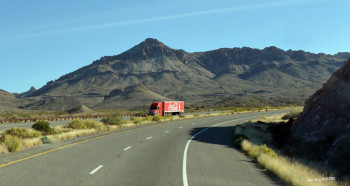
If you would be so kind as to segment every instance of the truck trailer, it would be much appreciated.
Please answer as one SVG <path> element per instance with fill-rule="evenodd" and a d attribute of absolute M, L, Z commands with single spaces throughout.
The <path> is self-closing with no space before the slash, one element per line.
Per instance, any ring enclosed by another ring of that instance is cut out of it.
<path fill-rule="evenodd" d="M 163 116 L 170 115 L 180 115 L 184 114 L 184 102 L 182 101 L 164 101 L 160 102 L 153 102 L 150 107 L 148 114 L 151 115 L 159 115 Z"/>

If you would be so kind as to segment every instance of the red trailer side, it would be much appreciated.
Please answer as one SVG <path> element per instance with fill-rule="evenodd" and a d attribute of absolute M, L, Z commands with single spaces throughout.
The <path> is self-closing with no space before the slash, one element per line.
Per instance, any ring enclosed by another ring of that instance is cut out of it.
<path fill-rule="evenodd" d="M 165 101 L 163 102 L 154 102 L 152 103 L 148 114 L 153 115 L 159 115 L 164 116 L 169 114 L 174 115 L 180 115 L 184 113 L 184 102 L 182 101 Z"/>

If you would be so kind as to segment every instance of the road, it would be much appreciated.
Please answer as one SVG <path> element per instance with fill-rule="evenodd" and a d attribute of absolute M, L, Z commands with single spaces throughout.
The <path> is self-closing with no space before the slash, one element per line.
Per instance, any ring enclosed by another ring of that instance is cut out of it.
<path fill-rule="evenodd" d="M 261 116 L 285 112 L 288 111 L 271 111 L 267 112 L 258 112 L 224 116 L 201 118 L 162 123 L 154 125 L 116 131 L 108 133 L 82 137 L 66 141 L 43 145 L 19 152 L 4 155 L 0 155 L 0 185 L 134 185 L 258 185 L 281 185 L 281 182 L 260 168 L 242 153 L 232 146 L 232 136 L 235 125 L 249 119 L 255 119 Z"/>
<path fill-rule="evenodd" d="M 28 122 L 26 123 L 14 123 L 0 124 L 0 131 L 5 131 L 7 129 L 15 127 L 27 128 L 31 128 L 32 126 L 35 122 Z M 49 121 L 51 127 L 54 127 L 60 125 L 67 125 L 73 120 L 63 120 L 61 121 Z M 203 112 L 195 112 L 191 113 L 185 113 L 185 115 L 196 114 L 203 114 Z M 124 120 L 128 120 L 132 117 L 126 116 L 121 118 Z M 99 121 L 103 118 L 95 118 L 92 120 Z M 217 113 L 220 111 L 211 111 L 208 113 Z"/>

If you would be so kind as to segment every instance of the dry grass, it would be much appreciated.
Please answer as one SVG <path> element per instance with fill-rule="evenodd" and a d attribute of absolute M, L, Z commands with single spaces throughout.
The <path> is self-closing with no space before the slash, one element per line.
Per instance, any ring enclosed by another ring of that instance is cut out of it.
<path fill-rule="evenodd" d="M 281 115 L 266 116 L 262 116 L 258 119 L 256 120 L 252 120 L 252 122 L 256 122 L 260 121 L 261 122 L 268 123 L 272 124 L 273 123 L 285 122 L 288 121 L 281 118 L 286 114 L 279 114 Z"/>
<path fill-rule="evenodd" d="M 268 170 L 272 172 L 287 183 L 287 184 L 305 186 L 309 186 L 324 185 L 328 186 L 339 185 L 335 180 L 324 180 L 327 179 L 332 179 L 335 177 L 328 177 L 319 173 L 319 172 L 304 165 L 300 163 L 295 161 L 291 161 L 283 157 L 278 157 L 272 156 L 268 153 L 260 151 L 257 145 L 253 144 L 246 140 L 242 141 L 242 149 L 248 153 L 252 157 L 258 161 L 258 163 Z"/>
<path fill-rule="evenodd" d="M 49 138 L 53 140 L 53 141 L 57 141 L 66 140 L 74 138 L 81 136 L 83 136 L 97 133 L 97 130 L 95 129 L 84 129 L 80 130 L 74 130 L 69 132 L 53 135 L 46 136 Z"/>
<path fill-rule="evenodd" d="M 0 154 L 5 154 L 9 152 L 7 148 L 7 147 L 2 144 L 0 144 Z"/>
<path fill-rule="evenodd" d="M 42 143 L 41 139 L 39 136 L 38 138 L 22 139 L 23 150 L 24 149 L 29 148 L 43 144 Z"/>
<path fill-rule="evenodd" d="M 110 131 L 120 129 L 121 127 L 117 125 L 106 125 L 107 131 Z"/>
<path fill-rule="evenodd" d="M 7 135 L 5 135 L 3 143 L 7 148 L 9 152 L 15 152 L 21 150 L 23 147 L 21 140 L 21 139 L 15 136 Z"/>

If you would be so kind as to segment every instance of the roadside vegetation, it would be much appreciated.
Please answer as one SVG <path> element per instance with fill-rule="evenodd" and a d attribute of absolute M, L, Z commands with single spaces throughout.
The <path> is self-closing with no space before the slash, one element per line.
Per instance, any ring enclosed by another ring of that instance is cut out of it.
<path fill-rule="evenodd" d="M 128 120 L 123 120 L 121 117 L 122 111 L 114 112 L 111 110 L 97 111 L 107 114 L 101 120 L 100 122 L 90 119 L 75 119 L 65 126 L 61 126 L 51 127 L 49 121 L 38 121 L 32 125 L 32 129 L 20 128 L 12 128 L 2 132 L 0 130 L 0 154 L 3 153 L 13 152 L 39 145 L 50 143 L 54 143 L 58 141 L 70 139 L 87 135 L 110 131 L 128 127 L 133 127 L 141 125 L 156 123 L 167 121 L 172 121 L 184 119 L 190 119 L 195 118 L 215 116 L 237 114 L 248 111 L 241 108 L 237 110 L 227 110 L 215 113 L 211 113 L 205 112 L 186 115 L 174 116 L 170 115 L 162 116 L 157 115 L 153 116 L 148 115 L 144 117 L 137 116 L 133 116 Z M 65 114 L 66 113 L 60 112 L 55 115 Z M 261 110 L 253 110 L 257 112 Z"/>
<path fill-rule="evenodd" d="M 111 109 L 105 109 L 103 110 L 95 110 L 91 112 L 85 113 L 69 113 L 66 111 L 34 111 L 12 112 L 6 112 L 0 113 L 0 120 L 8 120 L 15 119 L 20 120 L 17 122 L 30 122 L 29 118 L 30 119 L 34 119 L 38 121 L 41 120 L 45 121 L 60 120 L 71 120 L 78 117 L 82 119 L 102 117 L 106 118 L 115 115 L 115 113 L 124 114 L 128 114 L 133 115 L 131 114 L 147 113 L 147 110 L 136 110 L 132 111 Z M 203 113 L 208 112 L 213 110 L 227 112 L 235 113 L 239 113 L 257 111 L 265 111 L 272 110 L 294 108 L 298 106 L 280 107 L 265 106 L 253 107 L 221 107 L 217 108 L 195 107 L 197 108 L 185 106 L 186 112 L 198 112 Z"/>
<path fill-rule="evenodd" d="M 236 146 L 244 151 L 251 158 L 267 170 L 273 173 L 288 184 L 293 185 L 346 185 L 350 182 L 336 181 L 335 172 L 330 168 L 321 163 L 295 157 L 281 150 L 280 144 L 282 139 L 281 134 L 286 138 L 287 133 L 285 129 L 291 125 L 293 121 L 297 118 L 301 111 L 302 110 L 298 110 L 282 115 L 268 116 L 264 116 L 259 119 L 246 122 L 236 127 L 233 139 Z"/>

